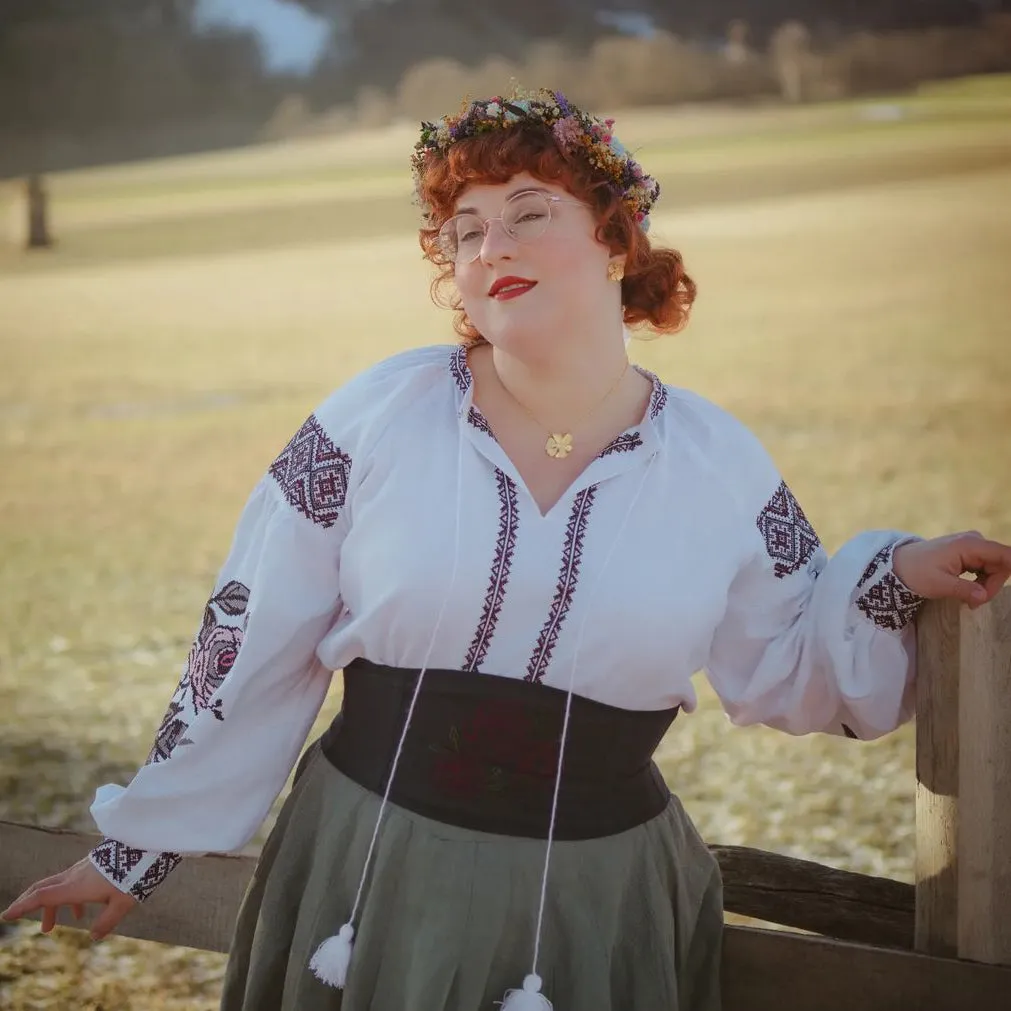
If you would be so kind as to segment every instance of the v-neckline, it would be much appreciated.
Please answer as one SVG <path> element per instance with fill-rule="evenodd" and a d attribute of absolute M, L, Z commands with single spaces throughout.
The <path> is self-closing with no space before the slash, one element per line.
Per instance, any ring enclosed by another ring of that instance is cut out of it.
<path fill-rule="evenodd" d="M 648 459 L 658 448 L 657 420 L 667 403 L 668 397 L 666 388 L 656 375 L 638 365 L 631 366 L 652 384 L 652 391 L 641 421 L 621 432 L 584 466 L 547 510 L 543 511 L 516 464 L 495 436 L 491 425 L 474 402 L 475 383 L 468 359 L 468 346 L 461 344 L 453 349 L 450 361 L 450 373 L 460 396 L 457 412 L 459 421 L 472 444 L 494 466 L 509 476 L 524 493 L 534 508 L 540 521 L 549 522 L 584 490 L 632 468 L 642 459 Z"/>

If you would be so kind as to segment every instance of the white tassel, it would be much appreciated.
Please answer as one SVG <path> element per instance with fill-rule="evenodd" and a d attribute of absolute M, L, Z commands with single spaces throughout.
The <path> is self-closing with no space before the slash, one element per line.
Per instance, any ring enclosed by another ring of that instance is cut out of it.
<path fill-rule="evenodd" d="M 500 1003 L 502 1011 L 552 1011 L 553 1005 L 541 992 L 542 980 L 537 974 L 530 974 L 525 977 L 522 989 L 512 989 L 506 992 L 504 1001 Z"/>
<path fill-rule="evenodd" d="M 324 940 L 310 960 L 309 968 L 318 979 L 329 986 L 343 989 L 346 983 L 349 965 L 353 948 L 354 928 L 348 923 L 341 927 L 338 934 Z"/>

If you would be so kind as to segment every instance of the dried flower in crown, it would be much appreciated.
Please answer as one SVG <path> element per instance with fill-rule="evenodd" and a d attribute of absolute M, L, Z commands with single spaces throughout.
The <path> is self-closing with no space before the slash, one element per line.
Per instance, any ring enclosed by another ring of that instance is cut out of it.
<path fill-rule="evenodd" d="M 614 121 L 598 119 L 576 108 L 559 92 L 543 89 L 533 93 L 515 92 L 509 97 L 466 102 L 456 115 L 444 117 L 435 123 L 424 121 L 411 161 L 416 190 L 420 190 L 420 186 L 426 167 L 432 158 L 443 155 L 458 141 L 478 135 L 527 123 L 545 126 L 550 130 L 559 148 L 569 155 L 581 157 L 607 177 L 613 187 L 645 231 L 649 225 L 648 215 L 659 195 L 659 183 L 645 172 L 612 133 Z"/>

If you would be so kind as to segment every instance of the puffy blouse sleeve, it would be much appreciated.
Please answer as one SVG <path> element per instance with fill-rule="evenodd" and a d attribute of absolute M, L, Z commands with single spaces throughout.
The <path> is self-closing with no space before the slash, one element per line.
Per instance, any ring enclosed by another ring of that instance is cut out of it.
<path fill-rule="evenodd" d="M 303 424 L 256 487 L 243 510 L 230 551 L 209 598 L 180 679 L 146 761 L 128 786 L 100 786 L 90 811 L 104 839 L 90 852 L 92 864 L 120 889 L 143 901 L 186 855 L 237 850 L 254 835 L 286 781 L 325 698 L 332 675 L 316 658 L 316 648 L 340 612 L 339 555 L 347 524 L 345 504 L 355 464 L 349 451 L 355 438 L 343 423 L 342 397 L 335 395 Z"/>
<path fill-rule="evenodd" d="M 737 421 L 723 421 L 734 428 L 724 461 L 728 466 L 727 494 L 734 504 L 736 563 L 727 594 L 726 607 L 711 644 L 706 673 L 732 722 L 739 725 L 763 724 L 797 735 L 818 731 L 869 740 L 884 735 L 911 717 L 914 710 L 915 644 L 914 619 L 923 601 L 900 581 L 891 567 L 894 548 L 917 537 L 894 530 L 865 531 L 854 537 L 829 558 L 796 498 L 755 436 Z"/>

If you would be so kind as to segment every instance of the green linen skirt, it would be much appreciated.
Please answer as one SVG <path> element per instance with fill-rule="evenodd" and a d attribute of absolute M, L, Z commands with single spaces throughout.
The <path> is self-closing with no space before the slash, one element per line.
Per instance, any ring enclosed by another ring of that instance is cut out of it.
<path fill-rule="evenodd" d="M 381 799 L 334 768 L 315 742 L 302 758 L 293 788 L 265 845 L 241 905 L 227 966 L 220 1011 L 494 1011 L 508 989 L 520 988 L 531 968 L 546 842 L 486 833 L 445 824 L 389 804 L 360 909 L 346 988 L 339 990 L 319 981 L 308 968 L 313 952 L 349 918 Z M 600 838 L 553 843 L 538 971 L 554 1011 L 720 1011 L 719 970 L 723 920 L 719 867 L 675 796 L 661 814 L 630 830 Z"/>

